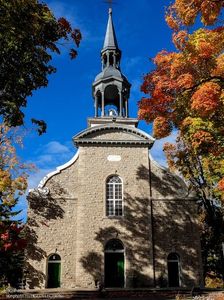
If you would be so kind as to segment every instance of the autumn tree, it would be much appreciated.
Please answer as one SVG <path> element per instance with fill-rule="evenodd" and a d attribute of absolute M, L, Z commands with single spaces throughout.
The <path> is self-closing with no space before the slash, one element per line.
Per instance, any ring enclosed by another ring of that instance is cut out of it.
<path fill-rule="evenodd" d="M 73 29 L 68 21 L 62 17 L 58 19 L 56 18 L 46 4 L 38 0 L 16 0 L 10 1 L 0 0 L 0 114 L 10 127 L 24 124 L 24 114 L 22 110 L 27 104 L 27 98 L 32 96 L 33 91 L 41 87 L 46 87 L 48 83 L 48 76 L 57 70 L 51 63 L 53 53 L 60 54 L 60 46 L 66 44 L 69 48 L 71 58 L 75 58 L 77 54 L 76 46 L 78 48 L 81 38 L 81 32 L 77 29 Z M 42 121 L 33 119 L 31 121 L 39 126 L 39 133 L 46 131 L 46 124 Z"/>
<path fill-rule="evenodd" d="M 23 255 L 23 250 L 25 246 L 25 238 L 23 230 L 23 224 L 15 217 L 21 212 L 15 209 L 19 199 L 26 192 L 27 184 L 28 172 L 32 166 L 21 163 L 16 152 L 15 144 L 21 145 L 21 133 L 16 131 L 15 129 L 10 129 L 6 124 L 1 124 L 0 127 L 0 283 L 5 281 L 15 285 L 20 273 L 22 273 L 22 268 L 21 264 Z"/>
<path fill-rule="evenodd" d="M 166 143 L 164 147 L 169 167 L 183 176 L 187 183 L 197 191 L 201 206 L 202 233 L 206 236 L 204 243 L 210 243 L 209 247 L 203 249 L 208 252 L 204 255 L 208 265 L 209 256 L 215 256 L 211 252 L 213 242 L 217 243 L 220 253 L 220 245 L 223 240 L 223 213 L 224 189 L 224 53 L 224 27 L 219 24 L 219 16 L 224 5 L 224 1 L 208 0 L 177 0 L 167 9 L 166 20 L 173 31 L 173 42 L 176 48 L 176 52 L 161 51 L 154 59 L 155 69 L 144 77 L 144 81 L 141 88 L 146 95 L 139 103 L 139 118 L 153 123 L 154 136 L 159 139 L 167 136 L 175 129 L 179 133 L 175 144 Z M 193 24 L 199 15 L 203 26 L 192 32 L 189 26 Z"/>

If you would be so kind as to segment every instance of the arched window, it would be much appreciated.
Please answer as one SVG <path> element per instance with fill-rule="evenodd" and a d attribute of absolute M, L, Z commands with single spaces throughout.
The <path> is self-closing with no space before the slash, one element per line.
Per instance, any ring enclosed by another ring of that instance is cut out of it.
<path fill-rule="evenodd" d="M 48 269 L 47 284 L 47 288 L 55 288 L 60 287 L 61 267 L 61 257 L 57 254 L 52 254 L 48 259 Z"/>
<path fill-rule="evenodd" d="M 120 177 L 116 175 L 113 175 L 107 179 L 106 186 L 106 215 L 109 216 L 122 216 L 123 214 L 123 186 L 122 181 Z"/>
<path fill-rule="evenodd" d="M 169 287 L 179 287 L 180 285 L 180 261 L 179 256 L 178 254 L 173 252 L 174 253 L 170 253 L 167 258 L 168 272 L 168 277 Z"/>

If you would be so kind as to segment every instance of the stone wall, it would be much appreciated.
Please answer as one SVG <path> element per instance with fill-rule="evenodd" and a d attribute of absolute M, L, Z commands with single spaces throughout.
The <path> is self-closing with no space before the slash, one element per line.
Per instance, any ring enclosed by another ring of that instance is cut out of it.
<path fill-rule="evenodd" d="M 27 268 L 29 272 L 29 287 L 46 287 L 47 259 L 50 254 L 57 253 L 61 256 L 62 271 L 61 278 L 61 287 L 67 287 L 94 288 L 97 281 L 104 285 L 104 248 L 108 240 L 115 238 L 121 240 L 125 249 L 125 287 L 154 287 L 154 269 L 156 284 L 160 286 L 167 285 L 167 255 L 172 251 L 178 252 L 181 258 L 182 277 L 181 282 L 182 286 L 198 285 L 201 277 L 200 243 L 195 214 L 196 214 L 194 202 L 187 199 L 187 188 L 180 179 L 159 166 L 149 158 L 147 145 L 142 146 L 132 145 L 113 146 L 105 143 L 105 145 L 88 145 L 79 147 L 79 156 L 76 161 L 47 180 L 44 187 L 50 190 L 46 196 L 37 190 L 29 194 L 29 218 L 27 229 L 30 237 L 27 255 Z M 113 174 L 119 175 L 123 182 L 124 217 L 106 217 L 106 179 Z M 128 135 L 115 132 L 115 134 L 109 133 L 111 139 L 120 139 L 137 140 L 133 134 Z M 99 133 L 98 139 L 103 138 Z M 153 231 L 152 228 L 152 214 L 153 216 Z"/>
<path fill-rule="evenodd" d="M 89 147 L 80 147 L 79 168 L 79 188 L 77 240 L 77 256 L 76 261 L 77 267 L 77 286 L 93 287 L 95 280 L 104 281 L 103 275 L 104 273 L 104 247 L 107 241 L 112 238 L 119 238 L 123 243 L 125 247 L 126 283 L 127 287 L 133 285 L 133 276 L 138 276 L 142 285 L 152 285 L 152 259 L 151 236 L 149 189 L 149 178 L 142 178 L 139 172 L 142 167 L 148 168 L 148 149 L 139 147 Z M 106 184 L 106 179 L 112 174 L 117 174 L 122 178 L 124 190 L 124 217 L 110 218 L 106 217 L 105 204 Z M 108 156 L 120 156 L 120 161 L 108 161 Z"/>
<path fill-rule="evenodd" d="M 54 176 L 46 183 L 45 188 L 49 188 L 49 194 L 45 195 L 39 190 L 30 193 L 28 197 L 29 208 L 28 209 L 28 221 L 26 228 L 28 235 L 27 259 L 26 268 L 28 272 L 27 281 L 29 288 L 42 288 L 46 287 L 47 261 L 49 256 L 55 252 L 60 255 L 62 267 L 61 282 L 61 287 L 75 287 L 76 238 L 77 218 L 77 189 L 78 181 L 77 176 L 78 164 L 78 160 L 71 167 L 64 170 L 60 173 Z"/>
<path fill-rule="evenodd" d="M 168 280 L 167 257 L 172 252 L 178 254 L 180 259 L 180 283 L 182 287 L 187 287 L 189 288 L 202 285 L 202 279 L 201 251 L 198 225 L 196 220 L 196 210 L 197 206 L 194 200 L 152 200 L 153 216 L 153 231 L 154 249 L 155 267 L 156 285 L 162 287 L 168 286 Z"/>
<path fill-rule="evenodd" d="M 28 245 L 29 245 L 27 254 L 28 258 L 27 263 L 28 279 L 27 281 L 29 288 L 39 287 L 44 288 L 46 285 L 47 261 L 48 257 L 54 253 L 60 254 L 62 266 L 62 287 L 75 287 L 75 273 L 76 241 L 76 223 L 77 199 L 54 199 L 53 201 L 48 198 L 45 200 L 53 203 L 54 209 L 58 212 L 52 211 L 52 215 L 44 216 L 36 215 L 34 211 L 29 210 L 29 217 L 27 229 L 29 233 Z"/>

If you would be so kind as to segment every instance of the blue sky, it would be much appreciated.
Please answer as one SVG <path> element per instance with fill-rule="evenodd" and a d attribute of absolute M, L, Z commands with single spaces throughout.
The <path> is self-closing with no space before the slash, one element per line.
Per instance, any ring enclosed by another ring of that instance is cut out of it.
<path fill-rule="evenodd" d="M 49 76 L 49 87 L 35 91 L 32 97 L 28 99 L 28 107 L 24 110 L 27 120 L 33 117 L 37 119 L 44 119 L 48 126 L 47 133 L 39 137 L 37 134 L 31 133 L 25 139 L 24 149 L 19 153 L 24 160 L 33 162 L 38 166 L 38 171 L 30 176 L 29 187 L 32 188 L 36 186 L 42 177 L 60 165 L 68 161 L 76 152 L 71 140 L 74 135 L 87 127 L 87 118 L 93 116 L 94 110 L 91 88 L 92 82 L 101 69 L 100 52 L 102 48 L 108 17 L 108 5 L 102 0 L 47 0 L 46 2 L 57 17 L 64 16 L 71 22 L 72 26 L 80 29 L 83 36 L 76 60 L 70 60 L 67 49 L 63 47 L 61 56 L 54 55 L 52 63 L 57 69 L 57 73 Z M 143 95 L 140 91 L 143 75 L 152 70 L 153 66 L 150 60 L 162 49 L 173 50 L 171 39 L 172 33 L 164 21 L 165 7 L 169 4 L 167 0 L 116 0 L 113 9 L 113 19 L 119 47 L 122 51 L 121 69 L 132 85 L 131 94 L 129 101 L 130 117 L 137 117 L 137 103 Z M 158 162 L 165 164 L 162 148 L 163 140 L 156 142 L 152 150 L 152 155 Z M 141 121 L 138 127 L 151 134 L 151 126 Z M 23 198 L 20 205 L 24 209 L 23 218 L 26 213 L 26 203 Z M 172 141 L 174 136 L 167 138 Z"/>

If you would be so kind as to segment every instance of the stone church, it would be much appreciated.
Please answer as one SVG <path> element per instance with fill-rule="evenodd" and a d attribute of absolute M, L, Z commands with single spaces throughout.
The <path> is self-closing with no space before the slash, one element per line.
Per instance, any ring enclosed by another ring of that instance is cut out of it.
<path fill-rule="evenodd" d="M 93 289 L 100 286 L 107 288 L 139 288 L 168 287 L 172 288 L 183 287 L 191 288 L 202 284 L 202 269 L 200 240 L 196 216 L 197 210 L 196 199 L 190 194 L 184 182 L 152 159 L 150 152 L 154 142 L 152 137 L 138 128 L 138 119 L 128 117 L 129 97 L 131 85 L 120 69 L 121 54 L 116 37 L 110 8 L 103 48 L 101 52 L 102 70 L 95 78 L 92 87 L 95 111 L 95 116 L 88 119 L 88 127 L 73 137 L 77 152 L 71 160 L 43 178 L 38 187 L 30 191 L 28 197 L 29 204 L 27 230 L 29 234 L 29 244 L 27 248 L 26 271 L 28 288 L 88 288 Z"/>

